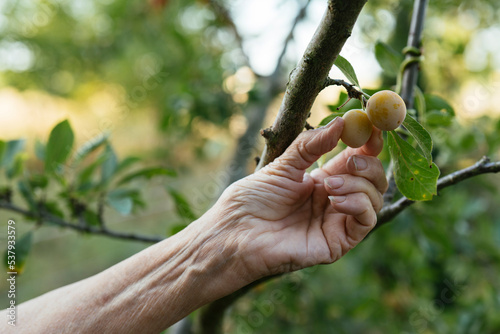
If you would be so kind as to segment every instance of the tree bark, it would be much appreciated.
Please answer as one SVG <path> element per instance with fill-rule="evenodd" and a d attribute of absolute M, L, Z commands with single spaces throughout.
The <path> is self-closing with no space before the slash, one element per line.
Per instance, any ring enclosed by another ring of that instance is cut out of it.
<path fill-rule="evenodd" d="M 282 154 L 293 141 L 303 130 L 311 108 L 317 96 L 324 86 L 325 81 L 332 66 L 346 41 L 350 36 L 353 27 L 361 10 L 367 0 L 353 0 L 349 1 L 339 0 L 330 0 L 326 11 L 314 35 L 297 67 L 293 70 L 278 114 L 272 127 L 263 133 L 266 140 L 266 145 L 262 154 L 257 170 L 263 167 Z"/>
<path fill-rule="evenodd" d="M 291 74 L 279 112 L 272 127 L 262 132 L 266 140 L 266 145 L 256 170 L 266 165 L 282 154 L 291 143 L 303 130 L 311 108 L 318 94 L 324 87 L 331 68 L 346 41 L 350 36 L 354 25 L 360 12 L 367 0 L 329 0 L 327 9 L 301 60 Z M 250 288 L 247 287 L 206 306 L 201 311 L 197 333 L 220 333 L 225 310 Z M 269 279 L 264 277 L 262 281 Z"/>

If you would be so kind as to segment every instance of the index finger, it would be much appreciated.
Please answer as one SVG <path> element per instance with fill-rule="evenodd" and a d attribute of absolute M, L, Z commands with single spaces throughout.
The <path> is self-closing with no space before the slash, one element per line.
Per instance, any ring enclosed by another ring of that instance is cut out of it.
<path fill-rule="evenodd" d="M 373 127 L 372 135 L 366 144 L 359 148 L 352 148 L 348 147 L 336 156 L 329 160 L 321 169 L 329 175 L 350 173 L 347 169 L 347 162 L 350 157 L 354 155 L 363 155 L 376 157 L 382 150 L 383 146 L 383 142 L 382 131 L 375 127 Z"/>

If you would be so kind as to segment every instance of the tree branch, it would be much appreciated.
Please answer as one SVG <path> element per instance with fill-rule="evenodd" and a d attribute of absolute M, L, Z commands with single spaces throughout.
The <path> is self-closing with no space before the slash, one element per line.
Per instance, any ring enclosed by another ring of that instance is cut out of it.
<path fill-rule="evenodd" d="M 489 157 L 484 157 L 473 165 L 464 169 L 452 173 L 439 179 L 437 183 L 437 189 L 438 191 L 455 184 L 475 176 L 488 173 L 496 173 L 500 172 L 500 161 L 494 162 L 490 162 Z M 401 212 L 406 208 L 416 202 L 403 197 L 394 203 L 384 207 L 378 214 L 378 220 L 376 228 L 388 222 Z"/>
<path fill-rule="evenodd" d="M 407 48 L 420 48 L 422 32 L 423 30 L 425 15 L 427 4 L 427 0 L 415 0 L 409 33 L 408 35 Z M 407 109 L 413 108 L 413 100 L 414 90 L 417 82 L 419 67 L 419 63 L 412 63 L 405 67 L 402 77 L 401 86 L 401 92 L 399 92 L 406 105 Z M 396 186 L 393 173 L 393 165 L 391 160 L 387 174 L 389 175 L 388 180 L 389 187 L 383 197 L 385 204 L 391 203 L 397 190 L 397 186 Z M 406 61 L 414 56 L 410 53 L 406 53 Z"/>
<path fill-rule="evenodd" d="M 256 144 L 259 131 L 262 127 L 262 123 L 270 104 L 275 96 L 281 91 L 283 86 L 281 72 L 282 64 L 289 44 L 293 39 L 295 29 L 298 23 L 305 17 L 310 0 L 308 0 L 298 12 L 293 22 L 289 32 L 283 43 L 282 50 L 272 74 L 265 77 L 259 77 L 259 98 L 255 103 L 250 103 L 247 108 L 246 115 L 248 127 L 243 135 L 239 138 L 231 165 L 232 167 L 230 175 L 229 184 L 230 184 L 244 177 L 248 174 L 247 168 L 247 163 Z M 233 31 L 235 35 L 239 35 L 235 25 Z"/>
<path fill-rule="evenodd" d="M 99 235 L 102 235 L 113 238 L 151 243 L 156 243 L 163 240 L 164 238 L 157 236 L 149 236 L 130 233 L 124 233 L 111 230 L 104 227 L 94 227 L 87 224 L 74 224 L 49 213 L 43 211 L 37 212 L 29 211 L 21 208 L 11 203 L 1 200 L 0 201 L 0 209 L 4 209 L 9 211 L 18 213 L 30 218 L 36 219 L 42 221 L 51 223 L 58 226 L 67 228 L 82 232 Z"/>
<path fill-rule="evenodd" d="M 291 72 L 288 85 L 277 117 L 272 127 L 263 131 L 266 136 L 266 145 L 258 165 L 257 170 L 272 161 L 281 154 L 302 131 L 304 127 L 312 105 L 317 95 L 325 86 L 330 69 L 350 34 L 360 12 L 367 0 L 353 0 L 348 2 L 343 0 L 329 0 L 327 9 L 314 35 L 297 67 Z M 243 289 L 205 306 L 200 315 L 198 333 L 220 333 L 224 314 L 226 310 L 230 305 L 255 285 L 251 284 Z M 280 67 L 288 44 L 292 38 L 295 26 L 305 14 L 309 0 L 298 14 L 295 20 L 290 33 L 284 43 L 283 50 L 279 58 L 274 72 L 270 77 L 270 88 L 279 83 L 278 79 Z M 265 277 L 262 281 L 268 280 L 273 277 Z"/>
<path fill-rule="evenodd" d="M 407 48 L 414 49 L 419 49 L 421 45 L 421 39 L 424 23 L 426 9 L 428 0 L 415 0 L 408 39 Z M 401 88 L 401 92 L 400 94 L 408 109 L 413 108 L 413 103 L 414 89 L 416 85 L 418 76 L 419 66 L 418 62 L 413 62 L 406 67 L 403 73 Z M 405 60 L 409 60 L 415 56 L 410 53 L 406 53 Z"/>
<path fill-rule="evenodd" d="M 257 170 L 266 165 L 282 154 L 285 150 L 302 131 L 311 108 L 316 97 L 323 88 L 330 69 L 350 34 L 358 16 L 366 1 L 367 0 L 353 0 L 349 1 L 335 0 L 329 0 L 327 9 L 314 35 L 297 67 L 293 70 L 277 117 L 271 128 L 276 135 L 271 139 L 267 139 Z"/>
<path fill-rule="evenodd" d="M 369 97 L 369 95 L 357 89 L 356 89 L 354 85 L 350 83 L 340 79 L 333 79 L 329 77 L 325 80 L 323 88 L 325 88 L 332 85 L 342 86 L 346 89 L 349 98 L 353 98 L 362 101 L 362 100 L 364 96 Z"/>
<path fill-rule="evenodd" d="M 243 45 L 243 39 L 232 18 L 229 12 L 219 1 L 215 0 L 209 0 L 210 3 L 215 13 L 219 18 L 222 21 L 230 28 L 237 42 L 239 49 L 240 49 L 245 60 L 245 64 L 249 67 L 249 58 L 244 50 Z"/>

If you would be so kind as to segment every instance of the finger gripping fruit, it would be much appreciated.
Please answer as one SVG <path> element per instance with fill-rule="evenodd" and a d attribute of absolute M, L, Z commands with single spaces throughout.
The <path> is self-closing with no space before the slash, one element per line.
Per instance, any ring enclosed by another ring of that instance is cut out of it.
<path fill-rule="evenodd" d="M 373 129 L 372 124 L 368 118 L 367 114 L 363 110 L 359 109 L 354 109 L 345 113 L 343 117 L 344 121 L 344 125 L 343 130 L 341 136 L 341 140 L 347 145 L 353 148 L 357 148 L 360 147 L 366 143 L 370 137 Z"/>
<path fill-rule="evenodd" d="M 366 112 L 369 119 L 373 125 L 381 130 L 388 131 L 394 130 L 402 124 L 406 116 L 406 106 L 402 98 L 395 92 L 387 90 L 383 90 L 373 94 L 369 99 L 366 108 Z"/>

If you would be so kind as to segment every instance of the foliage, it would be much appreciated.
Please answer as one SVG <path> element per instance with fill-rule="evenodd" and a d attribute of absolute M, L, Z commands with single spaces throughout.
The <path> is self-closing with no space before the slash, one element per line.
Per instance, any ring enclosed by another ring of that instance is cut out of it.
<path fill-rule="evenodd" d="M 24 164 L 20 163 L 25 155 L 23 140 L 0 141 L 1 170 L 6 174 L 7 184 L 1 188 L 0 200 L 3 207 L 8 207 L 12 200 L 12 194 L 18 191 L 23 198 L 28 209 L 23 212 L 25 217 L 40 224 L 50 223 L 89 232 L 92 226 L 106 233 L 104 217 L 105 210 L 110 208 L 122 215 L 130 215 L 145 207 L 141 187 L 141 179 L 151 179 L 155 177 L 175 177 L 176 173 L 171 169 L 164 167 L 136 167 L 141 160 L 133 156 L 121 160 L 117 157 L 107 135 L 100 135 L 90 140 L 75 150 L 73 148 L 74 133 L 69 122 L 65 120 L 55 126 L 50 133 L 47 143 L 37 142 L 37 157 L 44 166 L 41 170 L 33 170 L 25 168 Z M 30 248 L 32 231 L 18 241 L 18 271 L 21 273 Z M 187 203 L 181 194 L 172 190 L 170 193 L 176 202 L 182 201 L 184 211 L 178 210 L 181 217 L 194 220 L 195 216 L 190 210 Z"/>
<path fill-rule="evenodd" d="M 22 90 L 41 89 L 52 94 L 82 101 L 98 91 L 109 91 L 119 102 L 115 107 L 122 118 L 144 107 L 154 108 L 158 115 L 158 128 L 162 129 L 171 142 L 193 139 L 191 130 L 192 122 L 196 119 L 224 126 L 237 107 L 230 95 L 222 89 L 221 82 L 227 74 L 235 71 L 237 62 L 222 60 L 234 52 L 234 44 L 223 39 L 224 24 L 213 12 L 211 7 L 200 1 L 108 1 L 89 0 L 83 3 L 45 0 L 41 1 L 7 1 L 2 7 L 3 15 L 9 18 L 0 32 L 5 48 L 26 54 L 25 61 L 2 73 L 2 82 Z"/>
<path fill-rule="evenodd" d="M 477 29 L 489 27 L 488 14 L 498 8 L 494 1 L 466 1 L 460 7 L 448 2 L 430 3 L 430 29 L 427 34 L 421 66 L 424 76 L 415 92 L 414 110 L 410 110 L 403 129 L 386 134 L 386 145 L 380 157 L 387 168 L 392 158 L 395 163 L 396 182 L 403 195 L 416 200 L 432 198 L 432 202 L 421 202 L 404 211 L 393 223 L 380 229 L 334 266 L 308 269 L 259 286 L 235 305 L 225 325 L 228 332 L 334 333 L 495 333 L 500 331 L 497 315 L 500 311 L 498 278 L 500 265 L 498 246 L 500 240 L 498 178 L 482 177 L 463 183 L 436 195 L 435 186 L 438 173 L 420 179 L 429 166 L 439 166 L 444 174 L 469 165 L 483 155 L 498 157 L 500 120 L 488 117 L 468 121 L 467 127 L 455 116 L 456 95 L 469 78 L 491 74 L 492 65 L 488 64 L 483 71 L 472 73 L 463 69 L 464 56 L 473 32 L 448 33 L 460 16 L 477 18 Z M 199 119 L 224 127 L 238 106 L 222 88 L 223 78 L 241 65 L 241 51 L 220 36 L 228 36 L 227 27 L 203 1 L 132 2 L 116 1 L 86 1 L 83 10 L 74 2 L 46 0 L 38 2 L 23 1 L 7 2 L 5 13 L 10 17 L 1 33 L 5 40 L 29 51 L 34 59 L 27 69 L 10 70 L 2 74 L 3 83 L 22 89 L 38 89 L 79 101 L 99 90 L 115 86 L 123 97 L 121 108 L 125 114 L 143 106 L 151 106 L 158 114 L 159 125 L 174 147 L 182 139 L 194 141 L 193 123 Z M 25 251 L 20 265 L 24 264 L 36 229 L 42 224 L 57 224 L 65 220 L 81 231 L 108 231 L 103 216 L 110 210 L 129 217 L 145 207 L 146 180 L 180 178 L 170 166 L 176 161 L 167 160 L 166 166 L 150 166 L 137 157 L 118 157 L 107 133 L 99 135 L 76 149 L 73 130 L 68 120 L 54 126 L 46 142 L 35 142 L 35 158 L 27 154 L 25 140 L 0 141 L 0 202 L 9 204 L 24 201 L 30 231 L 19 240 Z M 358 21 L 361 29 L 374 47 L 373 53 L 382 71 L 378 87 L 363 88 L 347 58 L 338 58 L 336 64 L 351 83 L 368 95 L 397 86 L 408 28 L 408 11 L 411 1 L 380 1 L 368 1 L 368 12 Z M 175 234 L 197 217 L 190 204 L 192 200 L 174 183 L 164 188 L 173 205 L 174 223 L 167 227 L 167 235 Z M 350 97 L 340 89 L 338 104 L 328 106 L 332 113 L 322 121 L 321 125 L 353 108 L 362 108 L 362 101 L 353 99 L 337 110 Z M 394 24 L 392 34 L 380 19 L 388 11 Z M 42 21 L 27 20 L 33 14 L 45 15 Z M 412 186 L 418 180 L 422 187 Z M 31 254 L 31 261 L 40 260 Z"/>

